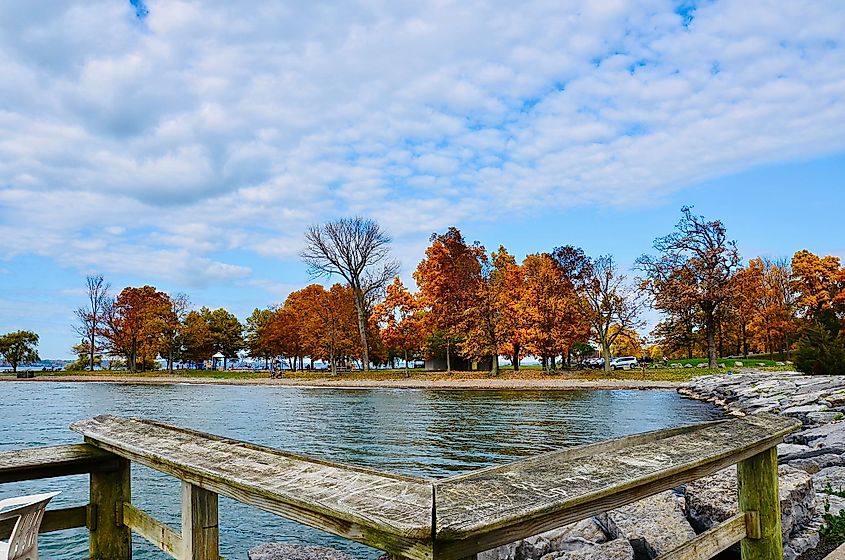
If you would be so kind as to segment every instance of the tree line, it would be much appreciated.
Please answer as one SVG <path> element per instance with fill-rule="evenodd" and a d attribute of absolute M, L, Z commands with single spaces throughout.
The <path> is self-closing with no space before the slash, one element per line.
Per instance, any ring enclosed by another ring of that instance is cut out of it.
<path fill-rule="evenodd" d="M 706 355 L 711 368 L 719 356 L 764 353 L 795 354 L 796 364 L 809 371 L 829 370 L 831 360 L 845 360 L 842 325 L 845 320 L 845 270 L 835 256 L 820 257 L 802 249 L 790 259 L 753 258 L 745 266 L 723 223 L 697 216 L 686 206 L 674 231 L 655 240 L 652 253 L 637 258 L 630 279 L 610 255 L 590 257 L 579 247 L 564 245 L 517 260 L 503 245 L 490 252 L 478 242 L 468 242 L 456 227 L 432 235 L 424 257 L 413 273 L 417 290 L 408 289 L 397 276 L 398 263 L 390 257 L 390 238 L 375 221 L 356 216 L 308 228 L 301 256 L 313 277 L 340 279 L 328 288 L 316 283 L 290 294 L 282 304 L 254 310 L 243 324 L 226 309 L 192 308 L 186 295 L 164 293 L 151 286 L 125 288 L 114 298 L 102 276 L 87 277 L 87 303 L 77 310 L 77 331 L 84 339 L 74 350 L 81 356 L 75 367 L 93 369 L 104 354 L 123 357 L 130 372 L 153 367 L 160 355 L 171 371 L 175 361 L 203 362 L 216 352 L 234 358 L 242 349 L 272 368 L 283 360 L 289 369 L 305 368 L 305 359 L 325 361 L 334 372 L 353 363 L 362 368 L 424 358 L 442 360 L 447 370 L 476 366 L 497 373 L 501 356 L 518 369 L 521 358 L 534 357 L 549 371 L 598 352 L 608 368 L 611 354 L 677 358 Z M 663 317 L 647 337 L 641 336 L 643 310 L 649 306 L 661 312 Z"/>

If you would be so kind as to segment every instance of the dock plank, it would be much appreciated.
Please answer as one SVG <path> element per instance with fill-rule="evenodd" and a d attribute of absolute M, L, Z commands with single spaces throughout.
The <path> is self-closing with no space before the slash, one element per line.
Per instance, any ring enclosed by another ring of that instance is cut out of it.
<path fill-rule="evenodd" d="M 430 558 L 433 500 L 430 481 L 329 462 L 151 421 L 107 416 L 98 417 L 74 423 L 70 428 L 85 436 L 91 444 L 172 475 L 200 487 L 262 508 L 272 512 L 345 537 L 412 558 Z"/>
<path fill-rule="evenodd" d="M 117 466 L 117 459 L 113 455 L 94 446 L 86 444 L 72 444 L 66 445 L 31 448 L 0 452 L 0 483 L 6 483 L 111 470 Z"/>
<path fill-rule="evenodd" d="M 626 445 L 610 442 L 593 445 L 591 454 L 577 448 L 549 453 L 436 483 L 436 541 L 440 552 L 437 557 L 457 558 L 522 538 L 620 506 L 708 474 L 774 446 L 801 425 L 797 420 L 775 415 L 757 415 L 703 425 L 693 430 L 668 432 L 663 436 Z"/>

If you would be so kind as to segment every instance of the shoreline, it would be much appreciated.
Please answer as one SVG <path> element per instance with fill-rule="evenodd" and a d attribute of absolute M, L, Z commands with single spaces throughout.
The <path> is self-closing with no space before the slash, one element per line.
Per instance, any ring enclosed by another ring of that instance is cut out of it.
<path fill-rule="evenodd" d="M 375 388 L 398 389 L 458 390 L 594 390 L 626 389 L 630 390 L 677 389 L 684 385 L 684 381 L 620 379 L 545 379 L 513 378 L 437 379 L 433 380 L 415 379 L 392 379 L 388 380 L 315 378 L 311 379 L 231 378 L 160 376 L 75 375 L 37 377 L 26 379 L 0 376 L 0 382 L 42 383 L 47 382 L 72 382 L 79 383 L 92 382 L 126 384 L 194 384 L 217 385 L 266 386 L 302 388 L 349 389 L 371 389 Z"/>

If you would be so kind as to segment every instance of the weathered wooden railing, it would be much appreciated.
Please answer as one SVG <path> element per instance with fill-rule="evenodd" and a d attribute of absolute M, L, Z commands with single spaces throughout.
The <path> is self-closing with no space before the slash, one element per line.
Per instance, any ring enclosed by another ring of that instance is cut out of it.
<path fill-rule="evenodd" d="M 777 477 L 776 445 L 799 426 L 798 422 L 781 416 L 759 415 L 654 432 L 548 453 L 504 465 L 441 480 L 414 478 L 328 462 L 151 421 L 99 416 L 70 426 L 85 437 L 86 444 L 0 453 L 0 483 L 90 472 L 90 504 L 48 512 L 41 531 L 87 526 L 90 532 L 90 557 L 96 559 L 121 560 L 130 558 L 132 530 L 179 560 L 218 560 L 218 494 L 391 553 L 395 556 L 415 560 L 456 560 L 621 506 L 738 463 L 739 514 L 661 557 L 665 560 L 707 559 L 740 541 L 743 560 L 781 560 L 782 550 Z M 181 533 L 165 525 L 131 504 L 130 462 L 137 462 L 182 480 Z"/>

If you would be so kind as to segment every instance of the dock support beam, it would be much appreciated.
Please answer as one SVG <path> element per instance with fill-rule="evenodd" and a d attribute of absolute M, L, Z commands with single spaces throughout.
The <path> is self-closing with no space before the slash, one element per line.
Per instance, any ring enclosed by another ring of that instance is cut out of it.
<path fill-rule="evenodd" d="M 131 490 L 130 461 L 116 456 L 117 468 L 106 472 L 91 472 L 90 477 L 90 501 L 88 523 L 90 533 L 89 544 L 89 552 L 91 560 L 131 560 L 131 530 L 123 524 L 122 514 L 124 502 L 131 502 Z"/>
<path fill-rule="evenodd" d="M 219 560 L 218 498 L 217 494 L 183 481 L 182 486 L 182 530 L 183 552 L 180 560 Z"/>
<path fill-rule="evenodd" d="M 780 503 L 778 487 L 778 468 L 776 447 L 771 448 L 738 463 L 737 469 L 739 492 L 739 507 L 741 511 L 758 511 L 760 533 L 756 536 L 749 530 L 749 536 L 741 541 L 742 560 L 782 560 L 783 554 Z"/>

